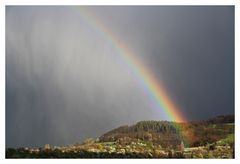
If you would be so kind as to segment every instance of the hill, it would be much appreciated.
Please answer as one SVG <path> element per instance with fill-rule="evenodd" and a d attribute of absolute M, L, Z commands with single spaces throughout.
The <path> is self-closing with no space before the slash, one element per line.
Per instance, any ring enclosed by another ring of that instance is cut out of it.
<path fill-rule="evenodd" d="M 82 143 L 78 143 L 61 147 L 51 146 L 47 144 L 42 148 L 32 149 L 34 148 L 20 148 L 16 149 L 8 148 L 6 150 L 6 158 L 234 158 L 234 115 L 229 115 L 227 116 L 220 116 L 203 121 L 196 121 L 180 123 L 165 121 L 142 121 L 130 126 L 122 126 L 112 130 L 104 134 L 97 139 L 89 138 Z"/>
<path fill-rule="evenodd" d="M 230 123 L 234 123 L 235 121 L 234 115 L 220 115 L 222 116 L 218 116 L 213 118 L 208 119 L 206 122 L 212 124 L 219 124 Z"/>
<path fill-rule="evenodd" d="M 175 148 L 183 142 L 187 147 L 201 146 L 205 145 L 209 143 L 215 142 L 226 137 L 230 134 L 234 133 L 234 126 L 229 123 L 234 123 L 234 115 L 227 115 L 225 116 L 220 116 L 209 119 L 205 121 L 194 121 L 186 123 L 179 123 L 164 121 L 141 121 L 131 126 L 122 126 L 108 132 L 104 134 L 100 137 L 100 141 L 107 142 L 129 140 L 138 140 L 138 139 L 152 142 L 166 148 L 171 147 Z"/>

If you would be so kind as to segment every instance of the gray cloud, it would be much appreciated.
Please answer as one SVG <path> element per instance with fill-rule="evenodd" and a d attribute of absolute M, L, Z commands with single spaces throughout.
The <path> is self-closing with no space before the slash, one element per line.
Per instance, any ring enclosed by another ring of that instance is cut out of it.
<path fill-rule="evenodd" d="M 57 145 L 80 142 L 87 137 L 96 137 L 107 131 L 120 125 L 132 124 L 140 120 L 156 119 L 155 120 L 167 119 L 161 112 L 151 108 L 149 101 L 139 85 L 129 73 L 127 68 L 123 66 L 116 56 L 116 51 L 108 41 L 86 24 L 79 13 L 70 7 L 6 7 L 6 14 L 6 143 L 7 147 L 32 146 L 40 146 L 46 143 Z M 133 51 L 155 74 L 164 85 L 173 99 L 179 106 L 188 119 L 203 119 L 220 114 L 234 113 L 234 32 L 233 7 L 85 7 L 89 12 L 95 14 L 100 21 L 112 30 L 115 35 L 125 42 Z"/>

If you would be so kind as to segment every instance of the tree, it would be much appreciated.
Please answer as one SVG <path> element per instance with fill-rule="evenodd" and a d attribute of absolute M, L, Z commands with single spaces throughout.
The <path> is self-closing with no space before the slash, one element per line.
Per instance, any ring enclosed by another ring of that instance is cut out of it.
<path fill-rule="evenodd" d="M 92 144 L 96 141 L 92 138 L 88 138 L 86 139 L 85 139 L 83 143 L 86 144 Z"/>

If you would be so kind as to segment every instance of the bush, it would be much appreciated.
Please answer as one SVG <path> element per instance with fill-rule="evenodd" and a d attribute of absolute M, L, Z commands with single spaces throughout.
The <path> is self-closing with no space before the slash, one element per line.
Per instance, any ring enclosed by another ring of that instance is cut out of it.
<path fill-rule="evenodd" d="M 95 143 L 95 140 L 92 138 L 89 138 L 85 139 L 83 143 L 86 144 L 91 144 Z"/>

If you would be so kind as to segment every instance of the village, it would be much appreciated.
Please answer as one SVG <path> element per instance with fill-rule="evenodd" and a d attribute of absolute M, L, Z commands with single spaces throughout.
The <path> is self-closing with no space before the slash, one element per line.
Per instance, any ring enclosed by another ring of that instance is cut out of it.
<path fill-rule="evenodd" d="M 183 142 L 174 149 L 169 147 L 170 148 L 162 148 L 161 145 L 157 145 L 150 142 L 142 141 L 143 140 L 132 141 L 128 143 L 124 141 L 124 139 L 114 142 L 99 142 L 99 140 L 90 138 L 91 139 L 86 139 L 82 144 L 76 143 L 76 144 L 59 147 L 57 146 L 50 146 L 49 144 L 45 144 L 42 148 L 31 148 L 7 149 L 7 157 L 18 158 L 34 157 L 47 158 L 234 158 L 234 149 L 230 145 L 226 144 L 222 145 L 218 143 L 203 146 L 186 148 Z"/>

